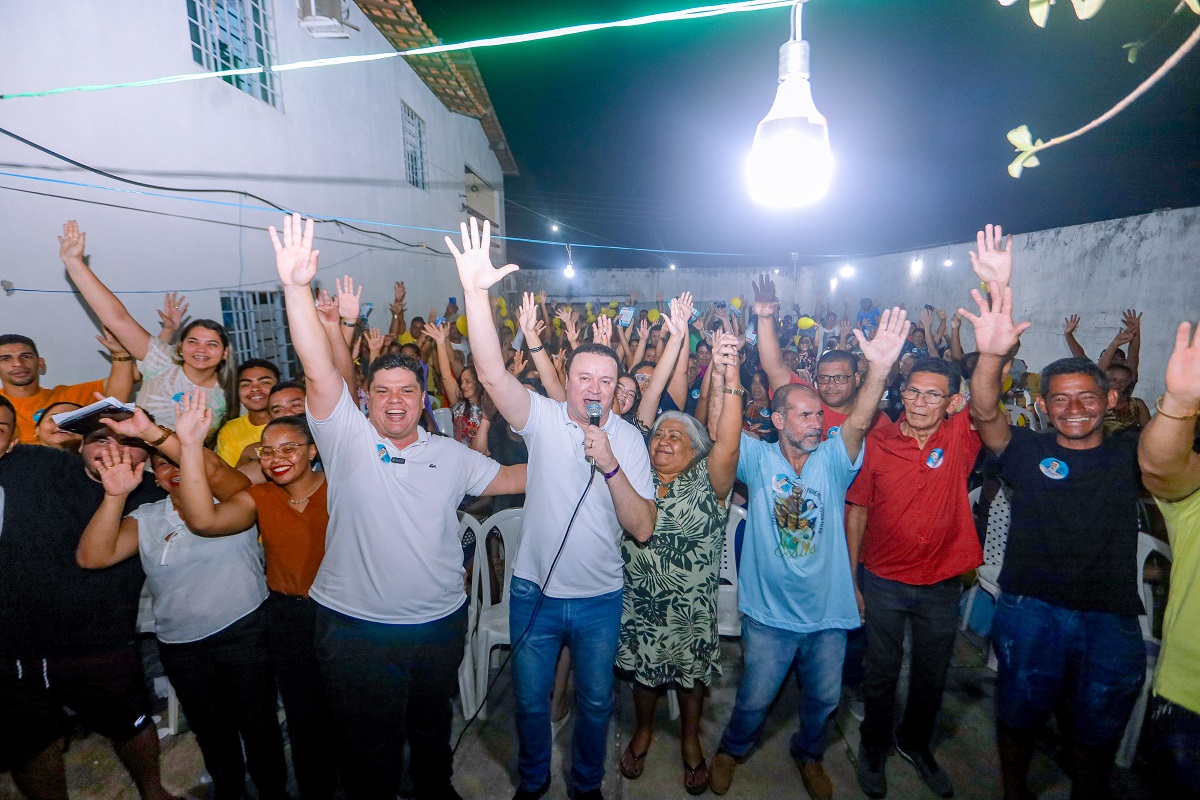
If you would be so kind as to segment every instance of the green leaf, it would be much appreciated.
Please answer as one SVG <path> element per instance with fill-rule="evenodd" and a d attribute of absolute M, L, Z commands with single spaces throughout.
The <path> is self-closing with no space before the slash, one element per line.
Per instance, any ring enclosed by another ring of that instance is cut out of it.
<path fill-rule="evenodd" d="M 1192 11 L 1200 16 L 1200 0 L 1183 0 Z"/>
<path fill-rule="evenodd" d="M 1145 41 L 1137 41 L 1124 44 L 1122 48 L 1127 50 L 1127 58 L 1129 64 L 1135 64 L 1140 50 L 1147 42 Z"/>
<path fill-rule="evenodd" d="M 1031 132 L 1026 124 L 1009 131 L 1007 135 L 1008 141 L 1019 151 L 1027 151 L 1033 147 Z"/>
<path fill-rule="evenodd" d="M 1038 166 L 1040 163 L 1033 152 L 1021 152 L 1008 167 L 1008 173 L 1014 178 L 1019 178 L 1024 168 L 1028 167 L 1030 168 Z"/>
<path fill-rule="evenodd" d="M 1052 0 L 1029 0 L 1029 14 L 1037 26 L 1043 28 L 1045 27 L 1050 7 Z"/>
<path fill-rule="evenodd" d="M 1078 18 L 1081 20 L 1089 19 L 1097 13 L 1104 4 L 1104 0 L 1071 0 Z"/>

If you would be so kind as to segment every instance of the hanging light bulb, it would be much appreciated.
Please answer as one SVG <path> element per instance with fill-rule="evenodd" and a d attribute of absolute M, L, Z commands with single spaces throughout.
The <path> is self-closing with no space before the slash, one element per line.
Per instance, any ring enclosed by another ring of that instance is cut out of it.
<path fill-rule="evenodd" d="M 765 118 L 759 123 L 746 167 L 750 196 L 760 204 L 783 208 L 792 208 L 814 203 L 826 194 L 832 177 L 833 163 L 829 145 L 827 121 L 814 105 L 809 78 L 809 44 L 801 38 L 800 19 L 802 4 L 808 0 L 798 0 L 793 7 L 792 38 L 781 47 L 779 53 L 779 84 L 775 100 Z"/>
<path fill-rule="evenodd" d="M 563 272 L 564 276 L 569 279 L 574 277 L 575 271 L 571 262 L 568 263 Z"/>
<path fill-rule="evenodd" d="M 669 264 L 669 269 L 671 270 L 675 270 L 676 268 L 676 264 L 672 263 Z"/>

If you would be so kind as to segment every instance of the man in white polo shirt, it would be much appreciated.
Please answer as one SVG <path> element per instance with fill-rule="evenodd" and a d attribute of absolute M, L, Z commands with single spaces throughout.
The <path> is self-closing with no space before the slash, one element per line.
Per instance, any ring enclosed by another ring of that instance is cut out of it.
<path fill-rule="evenodd" d="M 284 290 L 291 337 L 307 378 L 307 412 L 328 479 L 329 526 L 324 559 L 309 594 L 318 603 L 317 648 L 337 740 L 345 788 L 351 800 L 397 796 L 404 731 L 411 749 L 411 774 L 418 799 L 453 800 L 459 797 L 451 784 L 451 700 L 455 692 L 466 627 L 462 556 L 455 510 L 465 495 L 519 494 L 525 487 L 525 466 L 503 467 L 453 440 L 429 434 L 418 426 L 425 403 L 421 364 L 403 355 L 377 358 L 367 370 L 368 416 L 364 418 L 335 366 L 330 346 L 318 318 L 309 285 L 316 271 L 317 252 L 311 250 L 313 223 L 296 216 L 285 220 L 282 243 L 272 227 L 277 267 Z"/>
<path fill-rule="evenodd" d="M 571 650 L 577 691 L 571 782 L 576 800 L 598 800 L 606 763 L 607 731 L 612 712 L 613 673 L 622 605 L 622 560 L 618 545 L 623 530 L 641 542 L 651 538 L 656 514 L 647 448 L 638 430 L 610 412 L 618 376 L 617 356 L 610 348 L 591 344 L 574 349 L 567 362 L 566 402 L 554 401 L 531 392 L 506 370 L 489 306 L 488 288 L 517 268 L 514 264 L 495 270 L 490 261 L 490 224 L 485 222 L 481 233 L 474 218 L 462 226 L 463 253 L 447 238 L 462 280 L 469 337 L 478 377 L 502 415 L 525 440 L 529 450 L 529 472 L 523 528 L 511 586 L 510 615 L 519 744 L 517 800 L 535 800 L 545 794 L 550 785 L 551 737 L 549 704 L 557 657 L 564 642 Z"/>

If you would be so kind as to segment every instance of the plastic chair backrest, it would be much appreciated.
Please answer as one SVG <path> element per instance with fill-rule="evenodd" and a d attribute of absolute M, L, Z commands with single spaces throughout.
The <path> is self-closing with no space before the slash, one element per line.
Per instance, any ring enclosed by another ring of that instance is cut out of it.
<path fill-rule="evenodd" d="M 1145 612 L 1139 619 L 1143 634 L 1144 640 L 1158 641 L 1153 635 L 1152 630 L 1155 610 L 1152 585 L 1144 580 L 1144 571 L 1147 560 L 1151 554 L 1157 552 L 1169 561 L 1173 561 L 1170 546 L 1166 543 L 1144 532 L 1139 532 L 1136 563 L 1137 567 L 1136 579 Z"/>
<path fill-rule="evenodd" d="M 1002 486 L 990 504 L 984 544 L 984 564 L 999 566 L 1003 563 L 1011 517 L 1010 495 L 1007 487 Z"/>
<path fill-rule="evenodd" d="M 746 511 L 742 506 L 731 505 L 724 534 L 719 573 L 719 584 L 731 585 L 736 588 L 738 584 L 738 569 L 736 553 L 736 547 L 737 533 L 740 526 L 745 524 L 747 517 Z"/>
<path fill-rule="evenodd" d="M 520 541 L 523 517 L 523 507 L 498 511 L 486 519 L 480 526 L 476 552 L 475 571 L 478 578 L 480 587 L 487 587 L 482 593 L 482 608 L 494 606 L 490 590 L 493 564 L 489 556 L 488 541 L 493 538 L 493 533 L 498 533 L 502 549 L 503 569 L 500 604 L 508 601 L 512 573 Z"/>
<path fill-rule="evenodd" d="M 447 408 L 434 408 L 432 412 L 433 417 L 438 427 L 438 432 L 450 437 L 454 436 L 453 414 L 451 410 Z"/>
<path fill-rule="evenodd" d="M 1027 427 L 1031 430 L 1037 431 L 1041 429 L 1040 421 L 1031 410 L 1014 405 L 1006 405 L 1006 409 L 1009 414 L 1011 424 L 1023 427 Z"/>

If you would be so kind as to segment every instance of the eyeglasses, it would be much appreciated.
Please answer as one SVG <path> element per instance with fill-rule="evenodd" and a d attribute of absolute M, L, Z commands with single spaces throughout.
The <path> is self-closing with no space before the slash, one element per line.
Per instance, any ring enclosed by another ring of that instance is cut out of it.
<path fill-rule="evenodd" d="M 290 457 L 300 449 L 308 445 L 297 443 L 284 443 L 277 447 L 261 446 L 255 446 L 255 452 L 259 458 L 270 458 L 278 455 L 285 458 Z"/>
<path fill-rule="evenodd" d="M 928 405 L 934 405 L 939 403 L 949 395 L 934 391 L 921 391 L 913 387 L 908 387 L 901 390 L 900 394 L 904 398 L 911 401 L 915 401 L 918 397 L 922 397 Z"/>
<path fill-rule="evenodd" d="M 836 385 L 845 385 L 855 376 L 850 374 L 834 374 L 832 375 L 816 375 L 816 382 L 820 384 L 828 384 L 832 383 Z"/>

